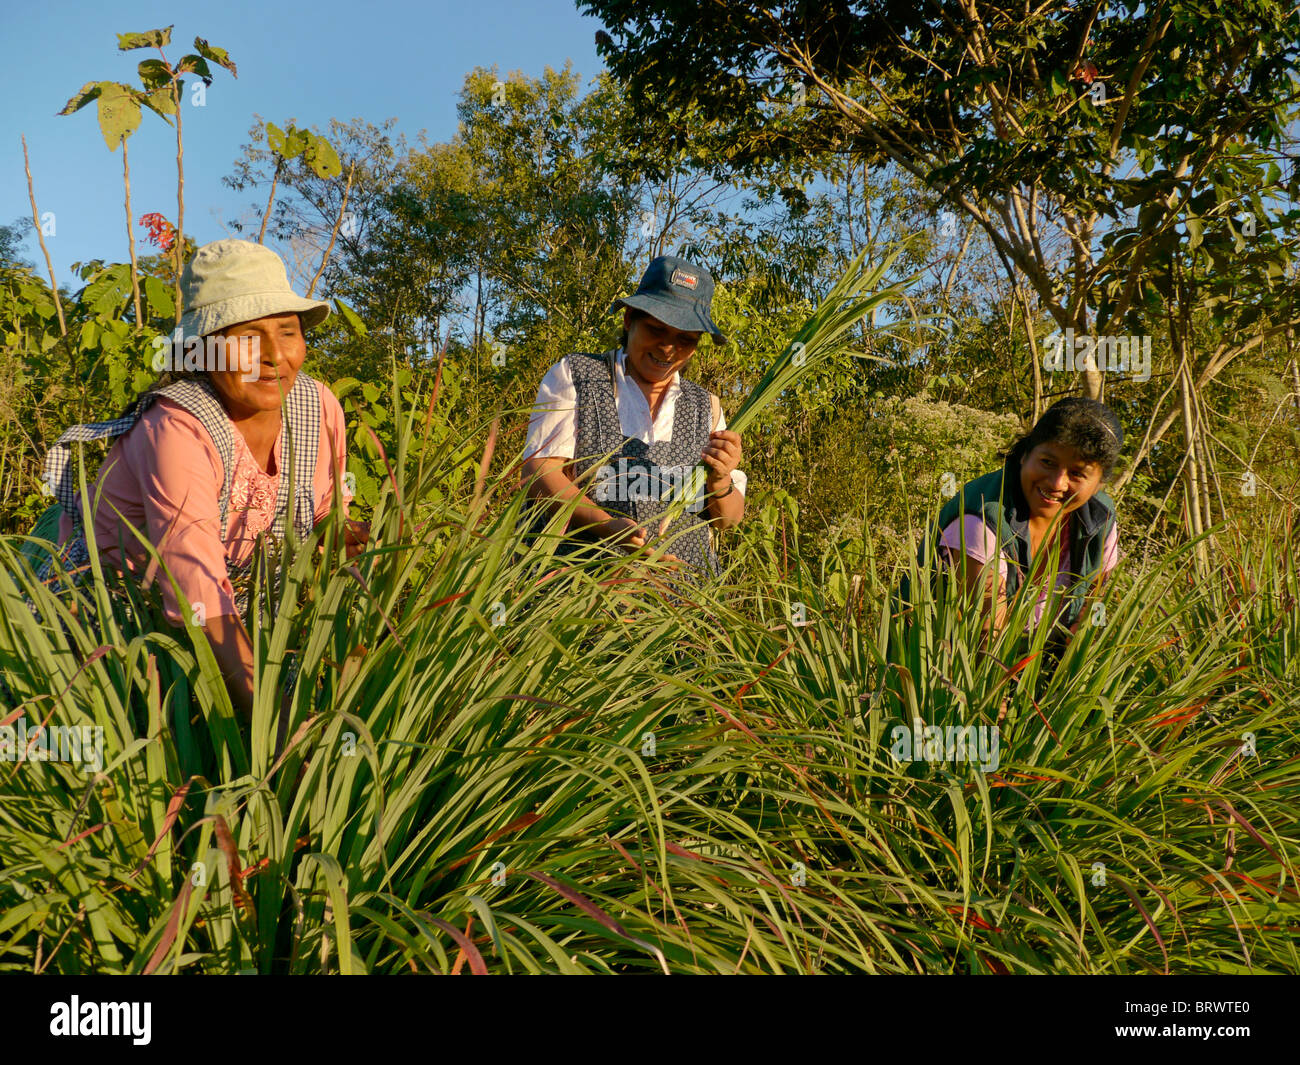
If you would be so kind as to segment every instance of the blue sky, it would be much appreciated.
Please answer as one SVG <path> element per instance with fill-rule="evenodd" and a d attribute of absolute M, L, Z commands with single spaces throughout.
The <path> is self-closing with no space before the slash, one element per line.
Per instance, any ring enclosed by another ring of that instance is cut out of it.
<path fill-rule="evenodd" d="M 329 119 L 398 120 L 396 129 L 413 142 L 422 129 L 435 142 L 455 134 L 455 100 L 465 74 L 478 65 L 535 76 L 570 59 L 585 83 L 600 70 L 593 39 L 600 23 L 578 13 L 572 0 L 467 0 L 459 3 L 370 0 L 358 4 L 327 0 L 308 6 L 276 0 L 230 0 L 216 4 L 50 0 L 34 4 L 4 4 L 0 13 L 0 34 L 7 43 L 4 66 L 0 66 L 0 224 L 30 213 L 19 135 L 26 134 L 40 212 L 54 212 L 55 234 L 47 240 L 60 283 L 77 287 L 70 264 L 94 258 L 127 260 L 120 149 L 110 154 L 100 133 L 93 102 L 74 116 L 55 115 L 86 81 L 109 80 L 137 83 L 136 64 L 154 52 L 118 52 L 116 34 L 174 25 L 169 61 L 189 52 L 195 35 L 227 49 L 238 66 L 238 79 L 219 69 L 202 108 L 185 104 L 186 232 L 202 243 L 229 235 L 220 222 L 238 216 L 254 199 L 223 187 L 256 113 L 278 124 L 293 116 L 301 126 L 327 127 Z M 142 126 L 130 140 L 133 216 L 157 211 L 176 221 L 175 134 L 161 119 L 146 110 Z M 44 269 L 34 234 L 27 242 L 27 257 Z"/>

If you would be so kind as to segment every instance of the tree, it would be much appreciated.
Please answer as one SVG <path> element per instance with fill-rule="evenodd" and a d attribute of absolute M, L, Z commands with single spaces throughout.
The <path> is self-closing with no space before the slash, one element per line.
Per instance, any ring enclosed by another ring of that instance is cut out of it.
<path fill-rule="evenodd" d="M 183 56 L 173 68 L 162 49 L 170 44 L 172 26 L 138 33 L 118 34 L 118 49 L 124 51 L 155 48 L 160 58 L 143 60 L 137 67 L 144 90 L 114 82 L 88 82 L 65 106 L 59 114 L 71 114 L 97 99 L 101 130 L 111 151 L 120 142 L 123 148 L 127 224 L 132 262 L 133 293 L 138 322 L 141 314 L 130 201 L 130 179 L 125 140 L 140 126 L 142 105 L 148 107 L 170 124 L 175 116 L 177 176 L 177 214 L 176 231 L 183 234 L 184 214 L 184 176 L 181 98 L 184 76 L 193 72 L 202 81 L 201 92 L 213 81 L 209 62 L 221 66 L 237 77 L 237 67 L 224 49 L 211 45 L 201 37 L 194 38 L 195 53 Z M 174 266 L 174 302 L 177 323 L 181 314 L 180 276 L 183 268 L 184 240 L 178 240 L 173 244 Z"/>
<path fill-rule="evenodd" d="M 747 170 L 831 151 L 875 165 L 888 160 L 918 177 L 945 208 L 981 227 L 1017 287 L 1021 278 L 1059 329 L 1098 335 L 1118 334 L 1147 298 L 1146 270 L 1182 240 L 1194 241 L 1210 220 L 1227 221 L 1250 208 L 1255 232 L 1277 237 L 1268 261 L 1236 264 L 1246 286 L 1264 283 L 1296 236 L 1300 179 L 1282 138 L 1300 97 L 1295 65 L 1300 46 L 1300 14 L 1290 0 L 1257 0 L 1208 8 L 1195 0 L 1121 0 L 1082 6 L 1054 0 L 1030 10 L 1009 0 L 936 0 L 916 6 L 884 0 L 726 4 L 702 8 L 685 0 L 580 0 L 579 7 L 606 23 L 597 46 L 613 72 L 626 82 L 645 136 L 677 150 L 700 141 L 699 154 L 719 171 Z M 1087 394 L 1102 395 L 1103 372 L 1085 368 Z M 671 121 L 689 112 L 695 124 Z"/>
<path fill-rule="evenodd" d="M 257 115 L 241 154 L 223 183 L 238 192 L 270 186 L 265 206 L 258 211 L 229 223 L 237 233 L 257 225 L 259 243 L 268 235 L 279 244 L 291 274 L 308 290 L 323 280 L 327 290 L 347 297 L 347 286 L 364 283 L 370 264 L 359 261 L 369 232 L 381 210 L 380 202 L 395 180 L 398 162 L 407 154 L 404 139 L 391 137 L 392 119 L 378 126 L 356 118 L 349 123 L 331 119 L 327 136 L 316 128 L 299 128 L 291 117 L 284 131 Z M 348 176 L 343 183 L 335 179 L 345 171 Z"/>
<path fill-rule="evenodd" d="M 458 110 L 462 128 L 456 141 L 463 146 L 475 176 L 471 207 L 477 216 L 478 236 L 471 266 L 476 286 L 476 338 L 483 341 L 490 301 L 495 304 L 498 329 L 519 336 L 546 319 L 575 337 L 598 328 L 628 271 L 623 252 L 635 216 L 631 193 L 621 181 L 611 181 L 596 157 L 596 145 L 603 132 L 597 124 L 604 90 L 599 87 L 585 97 L 579 95 L 578 79 L 567 65 L 563 72 L 548 68 L 538 80 L 514 75 L 503 82 L 494 71 L 476 70 L 467 77 Z"/>
<path fill-rule="evenodd" d="M 21 216 L 11 225 L 0 225 L 0 269 L 27 271 L 34 271 L 34 263 L 25 258 L 21 254 L 26 232 L 31 229 L 31 221 Z"/>

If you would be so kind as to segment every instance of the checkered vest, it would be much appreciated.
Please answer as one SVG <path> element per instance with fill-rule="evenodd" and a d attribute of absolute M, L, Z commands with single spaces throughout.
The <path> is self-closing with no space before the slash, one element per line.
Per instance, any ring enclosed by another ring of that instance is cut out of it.
<path fill-rule="evenodd" d="M 234 428 L 211 383 L 204 377 L 186 378 L 141 396 L 129 413 L 112 421 L 74 425 L 62 434 L 47 453 L 42 479 L 72 521 L 74 531 L 61 553 L 65 566 L 73 568 L 88 564 L 76 470 L 71 460 L 73 443 L 112 439 L 131 430 L 157 398 L 168 398 L 195 416 L 209 433 L 223 465 L 223 482 L 219 504 L 221 519 L 220 534 L 224 543 L 228 525 L 228 510 L 235 463 Z M 314 379 L 300 372 L 285 399 L 284 419 L 290 434 L 281 455 L 291 454 L 292 478 L 280 476 L 276 518 L 267 533 L 277 541 L 284 538 L 291 482 L 294 496 L 294 531 L 302 538 L 310 533 L 314 525 L 315 501 L 314 487 L 322 414 L 319 390 Z M 48 580 L 53 566 L 48 558 L 37 575 Z"/>
<path fill-rule="evenodd" d="M 576 431 L 575 464 L 580 477 L 594 466 L 611 464 L 617 467 L 620 458 L 626 459 L 628 472 L 652 466 L 694 468 L 710 440 L 712 411 L 708 392 L 696 384 L 680 378 L 681 391 L 677 399 L 671 439 L 648 445 L 636 438 L 624 436 L 619 418 L 611 367 L 611 352 L 604 355 L 577 353 L 566 357 L 576 389 Z M 689 510 L 667 528 L 668 551 L 700 571 L 715 575 L 720 571 L 716 556 L 709 539 L 707 519 Z M 652 536 L 658 532 L 659 520 L 671 503 L 653 496 L 649 498 L 600 501 L 602 509 L 627 516 L 645 525 Z"/>

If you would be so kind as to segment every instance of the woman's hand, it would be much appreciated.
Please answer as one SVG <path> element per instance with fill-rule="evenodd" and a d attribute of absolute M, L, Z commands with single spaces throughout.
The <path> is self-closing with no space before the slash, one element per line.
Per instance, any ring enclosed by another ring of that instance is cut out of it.
<path fill-rule="evenodd" d="M 357 520 L 348 519 L 346 524 L 344 541 L 349 561 L 355 558 L 366 547 L 369 537 L 369 523 Z"/>
<path fill-rule="evenodd" d="M 644 547 L 646 543 L 645 529 L 630 518 L 623 516 L 613 516 L 598 526 L 596 531 L 599 536 L 617 546 L 633 550 Z"/>
<path fill-rule="evenodd" d="M 206 619 L 204 627 L 212 650 L 226 682 L 235 709 L 244 722 L 252 722 L 254 655 L 251 639 L 242 619 L 235 615 L 216 615 Z"/>
<path fill-rule="evenodd" d="M 743 456 L 743 451 L 740 434 L 729 430 L 722 430 L 711 433 L 710 444 L 701 452 L 701 461 L 706 468 L 705 486 L 709 518 L 716 528 L 725 529 L 737 525 L 744 517 L 744 496 L 733 487 L 732 474 L 737 468 Z"/>
<path fill-rule="evenodd" d="M 708 469 L 705 484 L 707 491 L 715 493 L 726 491 L 731 481 L 731 473 L 737 469 L 743 456 L 743 449 L 740 434 L 729 430 L 711 432 L 709 445 L 705 447 L 701 454 L 701 460 Z"/>
<path fill-rule="evenodd" d="M 617 546 L 626 549 L 629 553 L 645 547 L 647 543 L 645 528 L 626 516 L 616 516 L 611 518 L 600 527 L 600 534 Z M 649 557 L 664 564 L 669 568 L 679 568 L 685 564 L 677 556 L 659 549 Z"/>

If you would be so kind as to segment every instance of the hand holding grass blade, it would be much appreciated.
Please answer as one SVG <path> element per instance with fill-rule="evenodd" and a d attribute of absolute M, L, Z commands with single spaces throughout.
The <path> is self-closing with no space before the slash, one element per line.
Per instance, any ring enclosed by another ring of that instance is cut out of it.
<path fill-rule="evenodd" d="M 903 242 L 872 269 L 864 269 L 867 248 L 858 254 L 815 311 L 799 328 L 728 423 L 728 429 L 743 434 L 759 415 L 784 392 L 842 348 L 842 341 L 846 333 L 873 310 L 891 301 L 906 300 L 905 289 L 912 279 L 880 287 L 889 269 L 907 247 Z M 660 522 L 661 537 L 693 501 L 696 493 L 680 493 Z M 692 483 L 703 486 L 704 476 L 697 476 Z M 699 464 L 696 473 L 707 471 Z"/>

